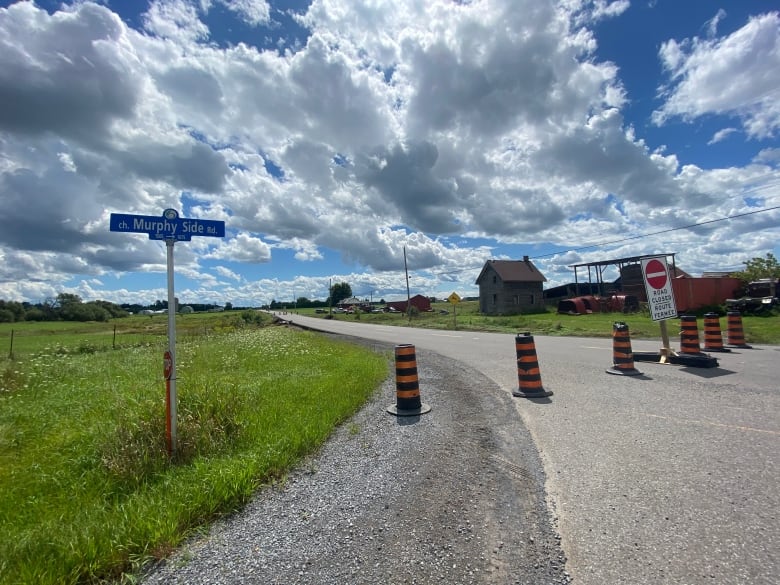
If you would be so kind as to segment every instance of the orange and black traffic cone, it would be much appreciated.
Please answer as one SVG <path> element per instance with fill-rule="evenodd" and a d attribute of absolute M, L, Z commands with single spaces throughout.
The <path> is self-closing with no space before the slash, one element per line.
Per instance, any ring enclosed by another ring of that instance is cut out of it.
<path fill-rule="evenodd" d="M 681 330 L 680 345 L 682 354 L 693 355 L 697 355 L 702 353 L 700 347 L 696 316 L 688 315 L 684 315 L 680 317 L 681 321 Z"/>
<path fill-rule="evenodd" d="M 388 407 L 387 411 L 397 416 L 412 416 L 426 413 L 432 410 L 430 406 L 421 402 L 416 357 L 415 346 L 410 344 L 403 344 L 395 346 L 396 379 L 396 404 Z"/>
<path fill-rule="evenodd" d="M 629 328 L 627 324 L 623 322 L 615 322 L 613 325 L 613 367 L 606 370 L 607 373 L 622 375 L 640 375 L 643 373 L 634 368 L 634 362 L 629 333 Z"/>
<path fill-rule="evenodd" d="M 710 312 L 704 315 L 704 351 L 721 352 L 730 352 L 730 349 L 724 348 L 723 344 L 719 318 L 718 314 Z"/>
<path fill-rule="evenodd" d="M 515 339 L 519 387 L 511 393 L 516 397 L 537 398 L 551 396 L 554 392 L 545 390 L 542 385 L 540 371 L 537 359 L 535 346 L 533 336 L 528 332 L 522 334 L 518 334 Z"/>
<path fill-rule="evenodd" d="M 736 311 L 727 312 L 727 328 L 728 346 L 733 347 L 747 349 L 753 348 L 749 345 L 745 341 L 741 316 L 740 312 Z"/>

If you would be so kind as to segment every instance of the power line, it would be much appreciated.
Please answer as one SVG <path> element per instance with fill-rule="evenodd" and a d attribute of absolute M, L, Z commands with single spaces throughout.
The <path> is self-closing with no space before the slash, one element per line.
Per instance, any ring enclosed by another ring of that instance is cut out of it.
<path fill-rule="evenodd" d="M 774 207 L 766 208 L 696 223 L 639 235 L 623 238 L 616 240 L 564 250 L 542 255 L 532 256 L 531 259 L 547 258 L 565 252 L 571 251 L 575 252 L 624 242 L 661 234 L 700 226 L 770 211 L 780 209 L 779 205 Z M 433 272 L 437 276 L 458 274 L 464 272 L 474 270 L 481 270 L 481 267 L 455 269 L 444 272 Z"/>
<path fill-rule="evenodd" d="M 713 223 L 742 217 L 765 212 L 780 209 L 780 206 L 776 206 L 715 219 L 663 230 L 655 232 L 638 235 L 581 247 L 564 251 L 566 252 L 571 251 L 575 252 L 588 249 L 611 245 L 624 242 L 674 231 L 696 227 Z M 563 251 L 556 252 L 542 255 L 534 256 L 533 259 L 544 258 L 559 254 Z"/>

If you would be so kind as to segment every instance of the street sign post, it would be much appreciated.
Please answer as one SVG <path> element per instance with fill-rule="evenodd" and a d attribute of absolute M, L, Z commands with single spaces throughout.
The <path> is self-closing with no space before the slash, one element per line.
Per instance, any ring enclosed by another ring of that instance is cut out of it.
<path fill-rule="evenodd" d="M 665 363 L 669 355 L 673 353 L 671 349 L 666 323 L 667 319 L 676 318 L 678 314 L 671 280 L 665 256 L 643 258 L 641 262 L 642 273 L 645 285 L 651 317 L 655 321 L 660 321 L 660 328 L 663 346 L 661 350 L 661 363 Z"/>
<path fill-rule="evenodd" d="M 180 218 L 177 209 L 164 209 L 162 217 L 111 213 L 110 218 L 110 231 L 129 233 L 146 233 L 150 239 L 166 241 L 167 255 L 168 319 L 168 348 L 164 355 L 164 376 L 166 380 L 166 431 L 169 454 L 172 458 L 176 454 L 177 432 L 176 361 L 175 299 L 174 286 L 174 261 L 173 250 L 175 241 L 190 241 L 192 236 L 225 237 L 225 225 L 223 221 Z"/>
<path fill-rule="evenodd" d="M 174 451 L 175 422 L 176 416 L 170 415 L 176 411 L 175 402 L 171 400 L 171 381 L 173 373 L 173 354 L 167 349 L 164 354 L 164 376 L 166 388 L 165 400 L 166 410 L 166 444 L 168 448 L 169 457 Z"/>

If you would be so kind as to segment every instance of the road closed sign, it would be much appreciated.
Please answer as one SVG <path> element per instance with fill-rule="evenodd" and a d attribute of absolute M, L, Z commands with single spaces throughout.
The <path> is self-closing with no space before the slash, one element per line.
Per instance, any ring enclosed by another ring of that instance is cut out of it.
<path fill-rule="evenodd" d="M 657 257 L 645 258 L 641 260 L 642 272 L 648 299 L 648 305 L 652 320 L 657 321 L 674 318 L 678 316 L 671 279 L 665 257 Z"/>

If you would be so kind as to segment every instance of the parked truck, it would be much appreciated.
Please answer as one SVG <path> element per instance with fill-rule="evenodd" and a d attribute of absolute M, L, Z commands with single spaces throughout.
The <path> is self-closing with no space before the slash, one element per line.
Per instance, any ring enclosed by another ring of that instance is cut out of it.
<path fill-rule="evenodd" d="M 776 278 L 767 278 L 750 282 L 745 287 L 743 296 L 737 299 L 726 299 L 726 306 L 728 311 L 738 311 L 743 314 L 758 314 L 767 313 L 777 308 L 780 308 L 780 279 Z"/>

